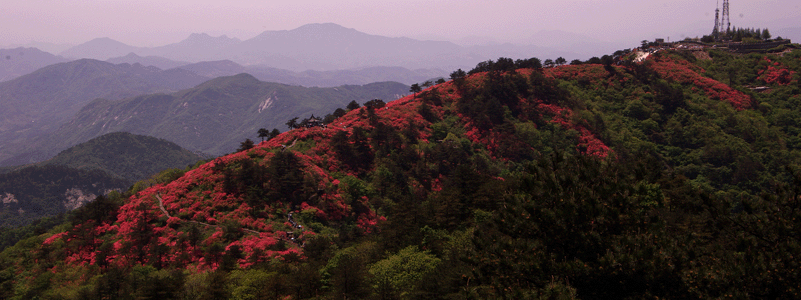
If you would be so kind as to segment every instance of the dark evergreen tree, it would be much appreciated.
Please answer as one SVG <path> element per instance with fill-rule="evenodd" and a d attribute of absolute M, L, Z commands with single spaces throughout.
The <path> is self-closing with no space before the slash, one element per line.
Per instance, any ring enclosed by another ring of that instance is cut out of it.
<path fill-rule="evenodd" d="M 537 70 L 541 70 L 542 68 L 542 64 L 541 60 L 535 57 L 533 58 L 522 60 L 518 59 L 515 63 L 516 67 L 519 68 L 529 68 Z"/>
<path fill-rule="evenodd" d="M 410 88 L 410 92 L 414 94 L 413 95 L 415 98 L 418 92 L 419 94 L 422 90 L 421 86 L 419 84 L 415 83 L 416 84 L 412 84 Z"/>
<path fill-rule="evenodd" d="M 264 139 L 270 135 L 270 133 L 267 129 L 263 128 L 260 128 L 258 131 L 258 137 L 262 139 L 262 142 L 264 142 Z"/>
<path fill-rule="evenodd" d="M 354 100 L 350 102 L 346 107 L 348 111 L 360 108 L 360 105 Z"/>
<path fill-rule="evenodd" d="M 240 143 L 240 147 L 237 150 L 237 152 L 245 151 L 253 148 L 255 144 L 254 143 L 252 140 L 248 139 L 246 139 L 246 140 Z"/>
<path fill-rule="evenodd" d="M 467 73 L 464 71 L 460 69 L 458 69 L 450 74 L 450 79 L 455 81 L 463 78 L 466 77 Z"/>
<path fill-rule="evenodd" d="M 285 123 L 287 127 L 291 130 L 297 128 L 298 128 L 299 124 L 297 122 L 299 118 L 300 117 L 296 117 L 291 119 Z"/>
<path fill-rule="evenodd" d="M 383 100 L 379 99 L 374 99 L 364 103 L 364 107 L 366 107 L 374 109 L 379 109 L 385 106 L 386 104 Z"/>
<path fill-rule="evenodd" d="M 281 134 L 280 130 L 274 128 L 269 134 L 268 140 L 276 137 Z"/>
<path fill-rule="evenodd" d="M 493 70 L 501 72 L 510 72 L 515 70 L 516 66 L 514 62 L 511 58 L 499 57 L 493 66 Z"/>

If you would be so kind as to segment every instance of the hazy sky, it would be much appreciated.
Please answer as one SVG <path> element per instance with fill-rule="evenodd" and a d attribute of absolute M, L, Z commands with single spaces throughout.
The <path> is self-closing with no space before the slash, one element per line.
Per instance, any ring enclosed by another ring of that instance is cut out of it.
<path fill-rule="evenodd" d="M 280 1 L 222 0 L 7 0 L 0 7 L 0 45 L 23 44 L 33 41 L 78 44 L 100 37 L 107 37 L 135 46 L 158 46 L 180 41 L 195 32 L 248 39 L 266 30 L 288 30 L 310 23 L 334 23 L 371 34 L 456 41 L 466 37 L 476 36 L 500 42 L 521 42 L 541 30 L 563 30 L 611 41 L 636 41 L 658 37 L 677 39 L 709 33 L 712 29 L 716 0 L 492 0 L 284 0 Z M 731 0 L 731 22 L 736 26 L 778 29 L 788 27 L 801 27 L 801 0 Z"/>

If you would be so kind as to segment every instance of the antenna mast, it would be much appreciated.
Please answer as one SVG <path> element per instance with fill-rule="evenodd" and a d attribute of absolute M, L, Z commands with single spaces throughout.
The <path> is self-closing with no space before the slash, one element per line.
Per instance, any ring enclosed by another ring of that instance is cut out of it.
<path fill-rule="evenodd" d="M 725 23 L 726 27 L 726 33 L 728 34 L 731 30 L 730 26 L 731 26 L 730 22 L 729 13 L 729 1 L 727 0 L 723 0 L 723 9 L 722 16 L 720 24 L 721 28 Z"/>
<path fill-rule="evenodd" d="M 716 3 L 715 18 L 715 22 L 713 31 L 713 35 L 717 41 L 719 39 L 720 33 L 719 35 L 720 29 L 720 21 L 719 16 L 720 10 L 718 7 L 719 2 Z"/>

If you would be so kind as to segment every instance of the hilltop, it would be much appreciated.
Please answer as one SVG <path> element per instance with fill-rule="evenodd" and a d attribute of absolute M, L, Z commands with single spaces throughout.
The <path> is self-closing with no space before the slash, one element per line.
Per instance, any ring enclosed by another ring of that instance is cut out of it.
<path fill-rule="evenodd" d="M 50 159 L 36 164 L 40 166 L 49 165 L 63 165 L 78 169 L 93 170 L 101 170 L 112 176 L 127 180 L 132 184 L 137 181 L 145 179 L 166 169 L 175 168 L 181 169 L 193 165 L 205 157 L 189 151 L 171 142 L 165 140 L 147 136 L 137 135 L 125 132 L 114 132 L 103 135 L 67 149 Z"/>
<path fill-rule="evenodd" d="M 801 123 L 799 119 L 801 53 L 735 55 L 711 49 L 702 60 L 688 51 L 659 51 L 639 64 L 625 58 L 620 65 L 577 62 L 543 69 L 539 59 L 486 61 L 469 72 L 455 71 L 450 80 L 392 102 L 374 101 L 335 114 L 341 116 L 326 126 L 294 129 L 250 148 L 223 156 L 181 173 L 166 173 L 117 197 L 100 198 L 76 212 L 69 222 L 5 250 L 0 256 L 2 297 L 129 298 L 324 298 L 548 298 L 796 298 L 801 288 L 796 260 L 800 222 L 797 194 L 801 180 Z"/>

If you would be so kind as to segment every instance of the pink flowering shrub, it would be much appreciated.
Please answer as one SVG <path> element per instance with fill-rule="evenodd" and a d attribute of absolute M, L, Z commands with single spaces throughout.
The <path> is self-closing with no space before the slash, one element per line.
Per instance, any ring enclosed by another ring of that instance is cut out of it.
<path fill-rule="evenodd" d="M 68 234 L 66 233 L 68 232 L 60 232 L 62 233 L 55 234 L 47 238 L 43 243 L 43 245 L 48 245 L 52 244 L 55 240 L 61 239 Z"/>
<path fill-rule="evenodd" d="M 759 75 L 758 79 L 761 80 L 767 84 L 788 85 L 792 83 L 793 79 L 793 75 L 797 72 L 789 70 L 784 66 L 778 62 L 774 62 L 767 57 L 764 57 L 762 60 L 768 63 L 765 69 L 757 71 Z"/>
<path fill-rule="evenodd" d="M 370 211 L 366 213 L 359 216 L 357 220 L 357 224 L 359 228 L 363 230 L 363 232 L 368 234 L 373 232 L 377 229 L 378 222 L 382 221 L 386 221 L 386 218 L 382 216 L 377 216 L 374 211 Z"/>
<path fill-rule="evenodd" d="M 607 146 L 588 130 L 582 126 L 573 124 L 569 121 L 572 116 L 572 111 L 569 109 L 550 104 L 541 103 L 538 108 L 552 116 L 550 122 L 560 124 L 563 128 L 576 130 L 580 133 L 578 147 L 580 148 L 584 148 L 586 154 L 603 158 L 607 157 L 610 151 L 609 147 Z"/>
<path fill-rule="evenodd" d="M 648 58 L 653 62 L 650 66 L 661 76 L 666 79 L 684 84 L 690 84 L 703 90 L 709 98 L 726 101 L 730 103 L 735 109 L 740 110 L 746 109 L 752 107 L 752 100 L 749 96 L 722 83 L 710 78 L 699 75 L 705 70 L 697 66 L 692 64 L 685 60 L 677 60 L 659 55 L 653 55 Z"/>

